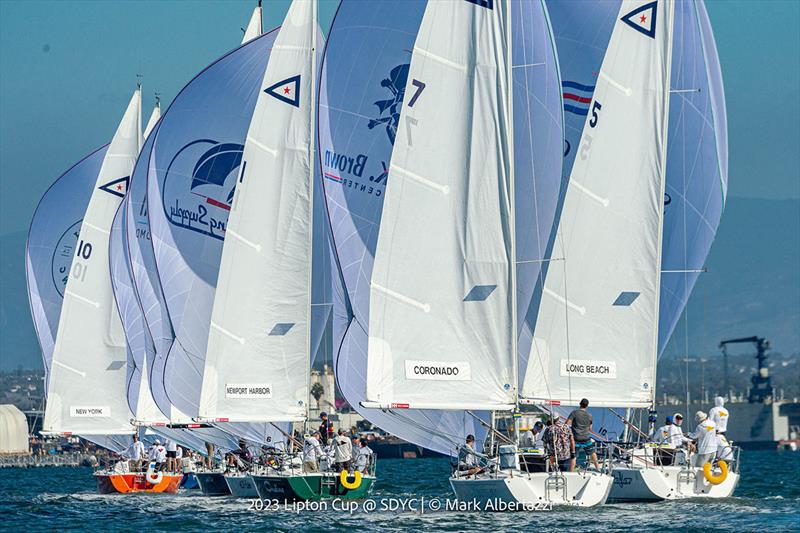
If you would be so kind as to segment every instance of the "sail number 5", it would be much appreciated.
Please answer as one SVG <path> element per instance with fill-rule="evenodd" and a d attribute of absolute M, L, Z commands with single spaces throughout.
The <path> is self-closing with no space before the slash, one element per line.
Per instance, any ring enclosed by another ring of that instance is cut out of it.
<path fill-rule="evenodd" d="M 590 120 L 589 119 L 589 124 L 591 128 L 595 128 L 598 122 L 599 118 L 599 113 L 602 107 L 600 103 L 594 100 L 591 112 L 592 116 Z"/>

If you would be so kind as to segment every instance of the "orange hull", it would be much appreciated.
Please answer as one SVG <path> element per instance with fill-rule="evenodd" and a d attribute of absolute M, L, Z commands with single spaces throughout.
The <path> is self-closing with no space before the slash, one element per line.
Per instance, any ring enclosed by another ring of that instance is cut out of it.
<path fill-rule="evenodd" d="M 180 484 L 182 478 L 182 474 L 164 474 L 162 480 L 157 484 L 152 484 L 147 481 L 144 473 L 130 473 L 126 474 L 95 474 L 98 486 L 98 491 L 102 494 L 106 494 L 121 493 L 121 494 L 142 492 L 153 493 L 165 493 L 174 494 L 178 492 Z"/>

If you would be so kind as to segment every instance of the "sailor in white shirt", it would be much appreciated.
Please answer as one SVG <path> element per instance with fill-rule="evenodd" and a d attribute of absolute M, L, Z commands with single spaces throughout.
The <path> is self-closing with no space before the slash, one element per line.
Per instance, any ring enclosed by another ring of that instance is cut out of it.
<path fill-rule="evenodd" d="M 314 472 L 318 471 L 318 461 L 323 454 L 323 451 L 320 444 L 321 433 L 317 430 L 313 435 L 305 437 L 303 452 L 303 465 L 305 472 Z"/>
<path fill-rule="evenodd" d="M 701 467 L 706 463 L 713 460 L 717 451 L 718 443 L 715 423 L 710 419 L 706 413 L 699 410 L 696 414 L 696 420 L 698 424 L 693 436 L 697 441 L 697 452 L 694 459 L 694 466 Z"/>
<path fill-rule="evenodd" d="M 724 398 L 717 396 L 715 399 L 715 407 L 710 410 L 708 416 L 716 425 L 718 434 L 725 435 L 726 434 L 729 417 L 729 412 L 724 407 Z"/>
<path fill-rule="evenodd" d="M 166 452 L 167 468 L 168 471 L 178 471 L 177 452 L 177 446 L 176 442 L 171 439 L 167 438 L 165 441 Z"/>
<path fill-rule="evenodd" d="M 132 471 L 138 470 L 141 466 L 141 462 L 145 457 L 146 451 L 143 443 L 139 439 L 137 434 L 133 434 L 133 442 L 126 452 L 129 458 L 130 467 Z"/>
<path fill-rule="evenodd" d="M 344 429 L 339 429 L 338 433 L 334 440 L 334 460 L 336 471 L 349 470 L 351 459 L 352 461 L 352 444 L 350 439 L 345 434 Z"/>

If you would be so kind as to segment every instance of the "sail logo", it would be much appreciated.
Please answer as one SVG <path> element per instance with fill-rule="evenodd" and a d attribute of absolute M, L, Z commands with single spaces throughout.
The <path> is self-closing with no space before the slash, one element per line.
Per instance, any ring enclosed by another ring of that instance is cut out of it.
<path fill-rule="evenodd" d="M 225 394 L 226 398 L 237 399 L 272 399 L 272 388 L 271 384 L 225 384 Z"/>
<path fill-rule="evenodd" d="M 379 116 L 369 121 L 367 127 L 371 130 L 378 126 L 383 125 L 390 142 L 393 146 L 395 141 L 400 119 L 401 110 L 407 82 L 410 64 L 401 64 L 392 69 L 388 77 L 381 80 L 380 85 L 390 92 L 390 97 L 386 99 L 376 101 L 372 104 L 378 107 Z"/>
<path fill-rule="evenodd" d="M 57 292 L 63 298 L 64 292 L 72 265 L 74 254 L 79 238 L 82 220 L 78 220 L 65 230 L 59 239 L 53 253 L 51 264 L 52 279 Z"/>
<path fill-rule="evenodd" d="M 323 176 L 325 180 L 333 182 L 353 191 L 370 195 L 381 197 L 388 178 L 388 169 L 385 162 L 381 162 L 382 166 L 382 171 L 371 175 L 364 179 L 364 171 L 368 162 L 368 156 L 364 154 L 359 154 L 354 157 L 347 154 L 341 153 L 326 149 L 322 158 Z"/>
<path fill-rule="evenodd" d="M 110 407 L 106 406 L 70 406 L 70 417 L 77 418 L 106 418 L 111 416 L 110 411 Z"/>
<path fill-rule="evenodd" d="M 166 217 L 172 225 L 218 239 L 223 240 L 243 154 L 244 146 L 237 143 L 223 143 L 207 139 L 201 139 L 186 144 L 172 157 L 163 178 L 162 203 Z"/>
<path fill-rule="evenodd" d="M 577 377 L 607 379 L 617 379 L 617 374 L 616 362 L 611 361 L 602 361 L 572 360 L 562 359 L 560 362 L 560 375 L 563 377 Z"/>
<path fill-rule="evenodd" d="M 657 8 L 658 1 L 653 1 L 637 8 L 620 18 L 621 21 L 635 30 L 651 38 L 655 39 L 656 30 Z"/>
<path fill-rule="evenodd" d="M 263 90 L 264 93 L 277 99 L 282 102 L 286 103 L 299 108 L 300 104 L 300 83 L 301 77 L 300 75 L 296 75 L 278 82 Z"/>
<path fill-rule="evenodd" d="M 405 360 L 405 371 L 406 379 L 417 380 L 458 381 L 471 381 L 471 368 L 469 362 L 451 362 L 429 361 Z"/>
<path fill-rule="evenodd" d="M 130 176 L 126 176 L 111 181 L 105 184 L 98 187 L 99 190 L 102 190 L 120 198 L 124 198 L 127 192 L 130 179 Z"/>
<path fill-rule="evenodd" d="M 587 116 L 589 111 L 589 104 L 591 103 L 593 92 L 596 86 L 582 84 L 577 82 L 564 80 L 562 83 L 562 95 L 564 103 L 564 111 L 581 116 Z"/>

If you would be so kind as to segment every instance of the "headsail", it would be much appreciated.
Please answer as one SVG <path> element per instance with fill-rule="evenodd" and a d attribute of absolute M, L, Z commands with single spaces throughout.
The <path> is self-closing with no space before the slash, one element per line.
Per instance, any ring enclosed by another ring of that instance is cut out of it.
<path fill-rule="evenodd" d="M 232 421 L 300 421 L 306 419 L 310 366 L 311 275 L 313 226 L 312 217 L 314 168 L 313 141 L 315 90 L 316 2 L 293 1 L 275 40 L 248 131 L 225 237 L 206 353 L 199 416 L 204 419 Z"/>
<path fill-rule="evenodd" d="M 43 431 L 55 433 L 102 434 L 124 434 L 133 432 L 125 394 L 126 362 L 125 340 L 120 319 L 114 304 L 109 273 L 108 238 L 113 217 L 125 193 L 141 143 L 141 93 L 137 88 L 104 158 L 91 199 L 82 222 L 69 279 L 65 289 L 52 363 Z"/>
<path fill-rule="evenodd" d="M 657 350 L 661 242 L 667 135 L 673 3 L 668 1 L 647 2 L 627 0 L 622 3 L 584 125 L 558 225 L 553 257 L 563 260 L 549 268 L 545 283 L 522 395 L 535 401 L 575 404 L 590 390 L 593 405 L 644 407 L 652 404 Z"/>

